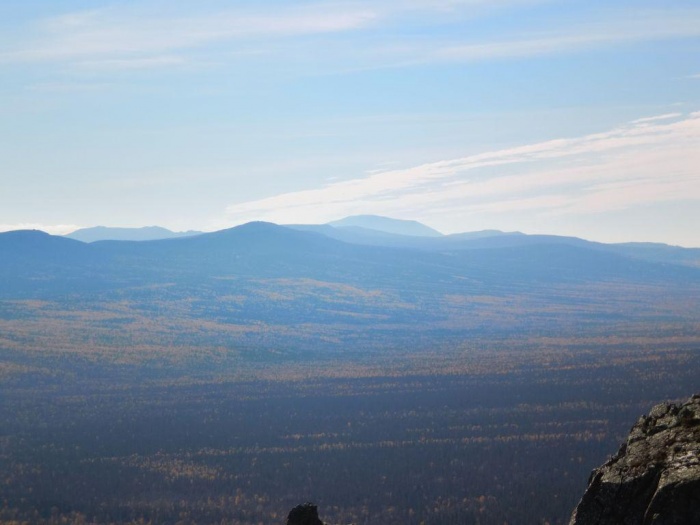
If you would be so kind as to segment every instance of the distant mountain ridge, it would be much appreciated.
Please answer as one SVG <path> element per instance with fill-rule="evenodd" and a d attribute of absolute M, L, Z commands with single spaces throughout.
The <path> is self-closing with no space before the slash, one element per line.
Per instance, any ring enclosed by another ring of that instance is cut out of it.
<path fill-rule="evenodd" d="M 289 229 L 316 234 L 348 244 L 390 248 L 415 249 L 423 251 L 468 250 L 511 248 L 539 245 L 567 245 L 604 251 L 643 261 L 700 268 L 700 248 L 686 248 L 659 243 L 631 242 L 609 244 L 586 240 L 576 237 L 539 234 L 526 234 L 518 231 L 508 232 L 492 229 L 451 234 L 444 234 L 420 222 L 373 215 L 357 215 L 324 224 L 289 224 L 284 226 Z M 100 226 L 77 230 L 63 237 L 87 243 L 103 241 L 151 241 L 191 237 L 205 234 L 199 231 L 176 232 L 157 226 L 138 228 L 119 228 Z M 257 222 L 247 224 L 266 224 Z"/>
<path fill-rule="evenodd" d="M 52 236 L 39 231 L 19 231 L 0 234 L 0 269 L 7 268 L 5 276 L 12 287 L 18 284 L 17 278 L 23 275 L 32 283 L 50 284 L 53 271 L 79 280 L 87 269 L 102 274 L 107 281 L 111 276 L 123 276 L 130 281 L 155 278 L 160 280 L 168 273 L 194 275 L 243 275 L 251 277 L 305 277 L 373 285 L 390 282 L 403 283 L 407 278 L 430 287 L 433 282 L 444 284 L 466 278 L 480 286 L 508 286 L 538 281 L 621 279 L 643 282 L 649 278 L 676 281 L 700 277 L 700 269 L 686 263 L 690 256 L 686 250 L 668 249 L 667 260 L 659 261 L 658 247 L 653 253 L 653 260 L 645 260 L 639 253 L 624 254 L 625 245 L 606 245 L 569 237 L 504 234 L 472 238 L 458 235 L 427 238 L 396 235 L 372 231 L 374 243 L 348 241 L 347 232 L 366 240 L 368 234 L 360 228 L 337 228 L 323 225 L 301 229 L 262 222 L 254 222 L 224 230 L 181 238 L 134 242 L 107 240 L 85 244 L 69 238 Z M 332 232 L 343 231 L 346 238 L 334 238 Z M 31 277 L 35 271 L 40 271 L 42 280 Z"/>
<path fill-rule="evenodd" d="M 659 243 L 651 243 L 635 242 L 610 244 L 587 240 L 576 237 L 540 234 L 527 234 L 520 232 L 506 232 L 499 230 L 486 230 L 443 235 L 419 235 L 401 234 L 379 229 L 383 225 L 375 223 L 376 229 L 350 224 L 354 222 L 351 216 L 346 223 L 345 220 L 323 224 L 293 224 L 285 226 L 297 230 L 316 233 L 351 244 L 384 247 L 417 249 L 430 251 L 511 248 L 539 245 L 566 245 L 599 250 L 645 261 L 694 267 L 700 268 L 700 248 L 686 248 Z"/>
<path fill-rule="evenodd" d="M 285 246 L 290 249 L 290 253 L 298 252 L 299 248 L 312 240 L 314 245 L 324 245 L 323 239 L 341 243 L 331 245 L 335 251 L 341 246 L 344 253 L 365 253 L 369 249 L 400 249 L 417 250 L 421 252 L 474 251 L 533 248 L 548 246 L 568 246 L 658 264 L 669 264 L 700 269 L 700 248 L 685 248 L 657 243 L 632 243 L 606 244 L 574 237 L 488 230 L 436 236 L 405 235 L 357 226 L 307 225 L 288 225 L 284 226 L 262 222 L 252 222 L 236 227 L 209 233 L 190 231 L 177 233 L 160 227 L 128 228 L 99 227 L 83 229 L 61 237 L 50 235 L 40 231 L 19 230 L 0 234 L 0 248 L 12 242 L 27 249 L 33 245 L 36 250 L 40 244 L 44 250 L 52 246 L 62 252 L 71 253 L 70 244 L 58 243 L 62 239 L 106 246 L 99 250 L 85 252 L 93 255 L 97 254 L 141 251 L 135 247 L 119 247 L 123 241 L 137 241 L 144 244 L 143 251 L 151 253 L 175 251 L 175 247 L 163 248 L 161 244 L 151 245 L 153 241 L 171 240 L 176 239 L 192 241 L 180 246 L 176 251 L 184 253 L 192 246 L 213 246 L 242 249 L 244 245 L 280 249 Z"/>
<path fill-rule="evenodd" d="M 123 228 L 115 227 L 97 226 L 93 227 L 80 229 L 65 235 L 65 237 L 87 243 L 108 240 L 133 241 L 147 241 L 174 238 L 187 237 L 203 233 L 198 231 L 175 232 L 159 226 L 152 226 L 136 228 Z"/>
<path fill-rule="evenodd" d="M 41 300 L 55 305 L 55 309 L 21 315 L 64 325 L 64 317 L 54 318 L 62 309 L 86 312 L 99 309 L 104 321 L 89 316 L 70 325 L 69 336 L 81 341 L 88 335 L 108 342 L 109 352 L 119 352 L 119 330 L 139 339 L 139 348 L 170 348 L 171 344 L 213 348 L 223 344 L 231 352 L 301 352 L 366 351 L 385 348 L 409 348 L 470 337 L 543 336 L 557 336 L 566 325 L 606 334 L 620 326 L 648 326 L 650 320 L 663 320 L 665 326 L 681 326 L 693 317 L 700 300 L 700 268 L 627 256 L 581 239 L 507 234 L 474 239 L 413 237 L 372 232 L 383 244 L 351 243 L 323 234 L 347 230 L 321 224 L 316 231 L 303 231 L 270 223 L 255 222 L 224 230 L 189 237 L 148 241 L 104 241 L 85 243 L 36 231 L 19 231 L 0 234 L 0 312 L 15 312 L 17 303 L 32 309 Z M 381 237 L 391 240 L 418 244 L 390 246 Z M 21 337 L 27 335 L 25 324 L 17 324 Z M 205 326 L 208 334 L 203 340 L 199 331 Z M 132 325 L 146 328 L 127 330 Z"/>
<path fill-rule="evenodd" d="M 329 225 L 337 228 L 356 227 L 393 234 L 423 237 L 441 237 L 442 233 L 417 221 L 396 219 L 382 216 L 372 215 L 357 215 L 326 223 Z"/>

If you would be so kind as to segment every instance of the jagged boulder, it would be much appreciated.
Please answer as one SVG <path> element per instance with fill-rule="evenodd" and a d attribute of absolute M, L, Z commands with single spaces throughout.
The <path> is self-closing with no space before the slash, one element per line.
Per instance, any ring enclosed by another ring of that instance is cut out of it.
<path fill-rule="evenodd" d="M 641 417 L 633 427 L 627 440 L 614 457 L 591 473 L 589 486 L 571 518 L 570 525 L 677 525 L 700 524 L 700 395 L 696 395 L 682 405 L 662 404 L 655 406 L 648 415 Z"/>
<path fill-rule="evenodd" d="M 324 525 L 318 516 L 317 506 L 307 502 L 307 503 L 296 506 L 289 512 L 287 520 L 287 525 Z"/>

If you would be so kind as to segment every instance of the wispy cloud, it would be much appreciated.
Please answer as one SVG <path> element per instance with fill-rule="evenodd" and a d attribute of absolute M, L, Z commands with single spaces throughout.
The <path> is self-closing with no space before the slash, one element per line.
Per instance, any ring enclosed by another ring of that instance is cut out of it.
<path fill-rule="evenodd" d="M 408 218 L 458 210 L 461 215 L 529 210 L 533 213 L 555 215 L 597 213 L 637 206 L 651 202 L 678 200 L 700 200 L 700 112 L 687 115 L 663 115 L 643 118 L 612 130 L 576 138 L 565 138 L 435 162 L 409 168 L 375 172 L 361 178 L 332 183 L 320 188 L 283 194 L 264 199 L 231 205 L 226 211 L 228 224 L 258 219 L 280 222 L 320 222 L 355 213 L 379 213 Z"/>
<path fill-rule="evenodd" d="M 460 37 L 443 37 L 443 29 L 460 20 L 468 20 L 506 9 L 522 8 L 545 0 L 469 0 L 415 1 L 378 0 L 369 2 L 299 4 L 274 10 L 262 7 L 214 12 L 198 11 L 185 14 L 154 9 L 117 6 L 69 14 L 45 20 L 26 30 L 21 44 L 9 49 L 0 49 L 0 63 L 62 62 L 100 69 L 144 69 L 179 66 L 189 61 L 193 52 L 200 59 L 224 53 L 231 61 L 242 48 L 248 53 L 255 44 L 268 45 L 270 41 L 325 34 L 324 45 L 311 44 L 315 62 L 319 67 L 342 71 L 390 67 L 404 67 L 436 62 L 465 62 L 529 57 L 573 52 L 635 42 L 700 36 L 700 8 L 642 10 L 611 9 L 587 13 L 584 19 L 575 21 L 566 18 L 545 28 L 531 25 L 486 33 L 462 28 Z M 405 24 L 419 31 L 404 33 L 385 30 L 395 23 Z M 363 32 L 369 36 L 335 42 L 333 36 Z M 285 46 L 277 46 L 274 53 L 285 56 Z"/>
<path fill-rule="evenodd" d="M 75 66 L 90 69 L 127 70 L 149 69 L 178 66 L 186 64 L 188 62 L 186 58 L 180 56 L 166 55 L 160 56 L 137 57 L 123 58 L 108 58 L 100 60 L 88 60 L 76 62 Z"/>
<path fill-rule="evenodd" d="M 592 20 L 571 24 L 564 29 L 528 32 L 504 38 L 485 41 L 437 45 L 422 58 L 428 61 L 440 60 L 449 61 L 476 61 L 560 54 L 640 41 L 649 41 L 700 36 L 700 9 L 694 8 L 680 11 L 657 11 L 651 10 L 632 13 L 621 11 L 609 11 L 599 20 Z"/>
<path fill-rule="evenodd" d="M 269 38 L 340 32 L 361 28 L 371 24 L 378 15 L 371 9 L 340 9 L 332 5 L 318 8 L 302 7 L 281 9 L 274 12 L 227 11 L 198 15 L 164 17 L 156 13 L 144 13 L 110 8 L 70 14 L 43 21 L 34 37 L 21 48 L 0 52 L 0 61 L 9 62 L 29 61 L 84 60 L 91 58 L 146 56 L 143 60 L 154 60 L 161 65 L 157 57 L 173 51 L 200 48 L 218 42 L 251 38 Z"/>

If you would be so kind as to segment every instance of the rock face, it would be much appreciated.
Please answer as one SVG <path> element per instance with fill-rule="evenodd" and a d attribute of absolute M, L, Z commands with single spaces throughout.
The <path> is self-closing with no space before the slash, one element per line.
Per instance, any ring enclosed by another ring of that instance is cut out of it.
<path fill-rule="evenodd" d="M 299 505 L 295 507 L 289 512 L 287 520 L 287 525 L 324 525 L 318 516 L 317 506 L 310 503 L 304 503 L 306 504 Z"/>
<path fill-rule="evenodd" d="M 591 473 L 589 486 L 571 518 L 569 525 L 673 525 L 700 524 L 700 395 L 696 395 L 682 405 L 662 404 L 655 406 L 647 416 L 642 416 L 633 427 L 627 440 L 613 458 Z"/>

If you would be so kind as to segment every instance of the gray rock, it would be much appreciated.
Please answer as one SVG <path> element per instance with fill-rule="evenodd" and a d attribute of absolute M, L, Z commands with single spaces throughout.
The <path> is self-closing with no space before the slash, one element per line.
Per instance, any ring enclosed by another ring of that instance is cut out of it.
<path fill-rule="evenodd" d="M 287 525 L 324 525 L 322 521 L 319 519 L 318 514 L 317 507 L 311 503 L 307 503 L 294 507 L 290 512 L 287 519 Z"/>
<path fill-rule="evenodd" d="M 614 457 L 591 473 L 589 486 L 571 518 L 570 525 L 673 525 L 700 524 L 700 395 L 696 395 L 682 405 L 662 404 L 655 406 L 647 416 L 642 416 L 632 428 L 628 438 Z"/>

